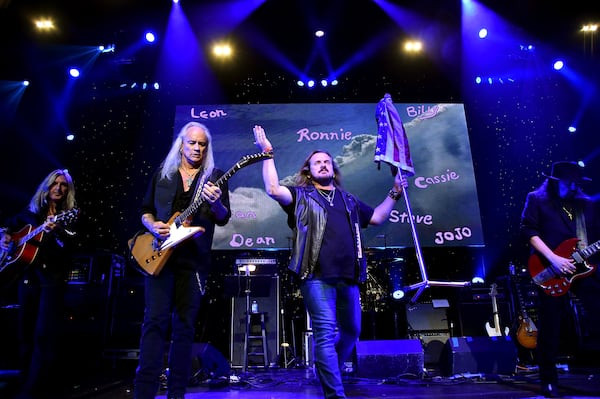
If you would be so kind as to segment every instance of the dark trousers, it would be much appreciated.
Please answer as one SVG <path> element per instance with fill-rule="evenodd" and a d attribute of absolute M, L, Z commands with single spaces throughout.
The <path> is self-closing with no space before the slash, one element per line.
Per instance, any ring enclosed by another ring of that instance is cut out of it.
<path fill-rule="evenodd" d="M 165 267 L 159 275 L 146 277 L 145 282 L 145 307 L 140 344 L 140 357 L 134 382 L 134 399 L 154 399 L 159 387 L 159 378 L 164 369 L 164 353 L 168 351 L 167 393 L 168 397 L 183 397 L 186 391 L 192 366 L 192 346 L 194 338 L 195 325 L 200 305 L 204 281 L 196 272 L 180 268 L 175 265 L 171 267 Z"/>

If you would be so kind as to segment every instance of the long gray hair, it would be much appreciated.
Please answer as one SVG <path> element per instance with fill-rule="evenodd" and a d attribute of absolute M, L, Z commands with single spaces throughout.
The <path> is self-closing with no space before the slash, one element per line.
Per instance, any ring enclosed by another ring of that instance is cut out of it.
<path fill-rule="evenodd" d="M 183 140 L 188 130 L 192 127 L 197 127 L 204 130 L 208 142 L 203 160 L 203 178 L 210 176 L 214 167 L 214 159 L 212 141 L 212 137 L 207 127 L 201 123 L 195 122 L 189 122 L 182 127 L 174 141 L 170 150 L 162 164 L 160 173 L 161 179 L 166 179 L 170 180 L 177 171 L 181 165 L 181 153 L 183 146 Z"/>
<path fill-rule="evenodd" d="M 64 176 L 68 186 L 67 196 L 61 204 L 61 209 L 57 209 L 57 211 L 66 211 L 76 207 L 75 192 L 75 186 L 72 177 L 66 169 L 58 169 L 51 172 L 46 177 L 40 184 L 36 192 L 29 203 L 29 210 L 34 213 L 39 215 L 48 210 L 48 195 L 51 187 L 58 176 Z"/>

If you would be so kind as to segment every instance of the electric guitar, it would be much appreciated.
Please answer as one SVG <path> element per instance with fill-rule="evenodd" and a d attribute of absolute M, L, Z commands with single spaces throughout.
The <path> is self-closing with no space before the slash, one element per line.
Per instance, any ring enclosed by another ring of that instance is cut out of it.
<path fill-rule="evenodd" d="M 576 269 L 573 274 L 557 274 L 546 259 L 536 252 L 531 255 L 528 261 L 528 270 L 535 284 L 541 287 L 546 294 L 553 296 L 561 296 L 567 293 L 572 283 L 576 279 L 586 277 L 594 272 L 596 265 L 589 265 L 585 260 L 600 250 L 600 240 L 590 245 L 583 249 L 578 249 L 577 245 L 580 240 L 577 238 L 572 238 L 564 241 L 553 251 L 557 255 L 568 258 L 572 258 L 575 262 Z"/>
<path fill-rule="evenodd" d="M 533 321 L 528 315 L 526 310 L 521 306 L 521 313 L 518 317 L 519 323 L 516 334 L 516 338 L 518 343 L 522 346 L 527 349 L 535 349 L 537 345 L 537 339 L 538 331 L 536 326 Z"/>
<path fill-rule="evenodd" d="M 15 278 L 19 270 L 19 266 L 31 264 L 37 257 L 44 234 L 44 229 L 48 223 L 54 222 L 65 226 L 71 223 L 77 218 L 79 211 L 76 207 L 72 209 L 50 217 L 41 225 L 35 228 L 31 224 L 25 225 L 22 229 L 15 233 L 11 234 L 12 238 L 8 250 L 4 251 L 0 250 L 0 276 L 4 282 L 13 279 L 6 276 L 10 275 Z"/>
<path fill-rule="evenodd" d="M 536 326 L 533 321 L 529 316 L 523 304 L 522 288 L 518 282 L 521 280 L 520 276 L 516 276 L 514 266 L 512 266 L 510 275 L 514 294 L 516 295 L 518 308 L 520 313 L 515 324 L 516 328 L 515 337 L 516 341 L 523 347 L 527 349 L 535 349 L 537 346 L 537 339 L 538 331 Z M 530 287 L 529 282 L 527 285 Z"/>
<path fill-rule="evenodd" d="M 128 242 L 132 257 L 135 259 L 139 271 L 145 275 L 158 275 L 177 246 L 191 238 L 196 237 L 203 233 L 205 229 L 199 226 L 190 226 L 190 222 L 193 216 L 198 210 L 205 200 L 200 197 L 194 201 L 182 212 L 177 212 L 173 214 L 167 223 L 170 225 L 170 236 L 165 240 L 160 240 L 148 231 L 140 231 L 132 238 Z M 247 166 L 262 160 L 268 159 L 273 157 L 273 152 L 263 152 L 244 156 L 231 168 L 218 179 L 214 184 L 220 187 L 239 170 Z"/>
<path fill-rule="evenodd" d="M 507 326 L 503 331 L 500 325 L 500 319 L 498 310 L 496 297 L 497 295 L 497 284 L 493 283 L 491 286 L 490 295 L 492 304 L 494 327 L 491 326 L 489 321 L 484 324 L 489 337 L 498 336 L 508 336 L 509 332 L 509 328 Z"/>

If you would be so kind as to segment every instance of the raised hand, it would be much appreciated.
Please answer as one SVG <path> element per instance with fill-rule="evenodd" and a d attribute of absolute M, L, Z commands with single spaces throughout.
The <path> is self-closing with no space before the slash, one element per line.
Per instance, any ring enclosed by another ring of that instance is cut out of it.
<path fill-rule="evenodd" d="M 271 144 L 269 140 L 267 139 L 266 134 L 262 126 L 258 125 L 255 125 L 253 129 L 253 130 L 255 141 L 254 143 L 259 147 L 261 151 L 265 152 L 272 151 L 273 149 Z"/>

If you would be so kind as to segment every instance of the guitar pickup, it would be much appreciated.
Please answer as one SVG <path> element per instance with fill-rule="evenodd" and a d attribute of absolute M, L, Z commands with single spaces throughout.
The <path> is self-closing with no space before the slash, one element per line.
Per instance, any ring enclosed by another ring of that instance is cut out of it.
<path fill-rule="evenodd" d="M 571 256 L 575 261 L 577 263 L 582 263 L 586 260 L 579 254 L 579 252 L 575 251 Z"/>

